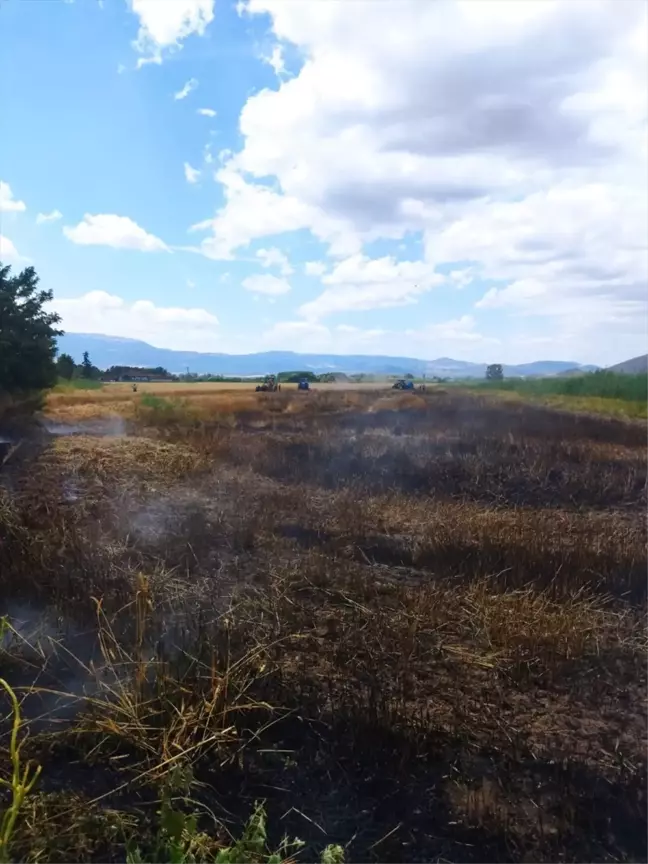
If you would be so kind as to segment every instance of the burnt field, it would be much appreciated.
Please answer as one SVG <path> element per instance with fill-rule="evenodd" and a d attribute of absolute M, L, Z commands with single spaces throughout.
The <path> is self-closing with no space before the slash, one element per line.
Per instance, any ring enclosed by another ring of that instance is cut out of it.
<path fill-rule="evenodd" d="M 0 472 L 0 615 L 6 616 L 0 671 L 19 697 L 24 721 L 22 755 L 43 767 L 14 828 L 10 850 L 15 860 L 123 860 L 135 840 L 143 860 L 159 860 L 160 799 L 198 820 L 184 838 L 184 860 L 210 861 L 241 832 L 257 801 L 266 802 L 269 848 L 278 847 L 284 834 L 306 842 L 292 858 L 312 862 L 329 843 L 342 845 L 346 861 L 646 861 L 646 426 L 434 390 L 424 394 L 346 393 L 264 394 L 200 405 L 144 400 L 126 421 L 51 427 L 53 432 L 20 447 Z M 0 740 L 0 778 L 10 776 L 8 723 Z M 267 860 L 256 850 L 240 860 Z"/>

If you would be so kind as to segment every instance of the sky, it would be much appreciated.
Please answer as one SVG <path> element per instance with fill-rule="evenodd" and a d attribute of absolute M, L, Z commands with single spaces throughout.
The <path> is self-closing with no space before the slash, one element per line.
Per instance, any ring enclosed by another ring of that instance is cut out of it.
<path fill-rule="evenodd" d="M 33 264 L 66 330 L 132 337 L 166 348 L 244 353 L 274 349 L 339 353 L 381 354 L 513 363 L 551 358 L 606 365 L 646 352 L 648 339 L 648 3 L 636 0 L 238 0 L 0 0 L 0 109 L 0 260 L 18 270 Z"/>

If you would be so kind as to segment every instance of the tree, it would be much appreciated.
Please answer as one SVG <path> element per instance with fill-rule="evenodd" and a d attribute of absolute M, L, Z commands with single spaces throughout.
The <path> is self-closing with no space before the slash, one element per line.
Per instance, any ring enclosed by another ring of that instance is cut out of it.
<path fill-rule="evenodd" d="M 88 379 L 94 378 L 94 370 L 95 368 L 90 360 L 88 351 L 83 352 L 83 357 L 81 367 L 81 377 Z"/>
<path fill-rule="evenodd" d="M 58 377 L 68 380 L 72 379 L 75 369 L 75 363 L 73 358 L 67 353 L 63 353 L 58 358 L 56 362 L 57 371 Z"/>
<path fill-rule="evenodd" d="M 302 380 L 307 380 L 312 383 L 317 382 L 317 376 L 312 371 L 308 370 L 309 371 L 288 371 L 279 373 L 277 377 L 278 382 L 283 383 L 297 383 Z"/>
<path fill-rule="evenodd" d="M 47 311 L 44 307 L 54 298 L 50 290 L 38 290 L 39 279 L 34 268 L 30 266 L 17 275 L 11 275 L 11 266 L 3 266 L 0 262 L 0 391 L 15 393 L 42 390 L 56 384 L 57 372 L 55 361 L 56 349 L 56 337 L 63 333 L 54 327 L 61 319 L 56 313 Z"/>
<path fill-rule="evenodd" d="M 501 364 L 491 364 L 487 366 L 486 373 L 486 380 L 495 380 L 499 381 L 503 380 L 504 376 L 503 372 L 503 368 Z"/>

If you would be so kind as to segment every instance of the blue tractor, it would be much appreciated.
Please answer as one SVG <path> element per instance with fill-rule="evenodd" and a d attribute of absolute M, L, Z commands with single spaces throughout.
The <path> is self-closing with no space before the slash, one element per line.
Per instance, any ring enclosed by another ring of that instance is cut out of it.
<path fill-rule="evenodd" d="M 301 391 L 309 391 L 310 387 L 309 382 L 307 379 L 301 379 L 298 383 L 298 390 Z"/>
<path fill-rule="evenodd" d="M 414 384 L 412 380 L 401 379 L 392 384 L 392 389 L 401 390 L 414 390 Z"/>

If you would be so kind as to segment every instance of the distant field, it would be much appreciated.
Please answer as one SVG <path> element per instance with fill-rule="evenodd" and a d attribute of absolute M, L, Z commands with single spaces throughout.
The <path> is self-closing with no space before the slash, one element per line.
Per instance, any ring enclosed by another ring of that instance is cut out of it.
<path fill-rule="evenodd" d="M 147 397 L 154 397 L 177 409 L 181 403 L 201 416 L 246 411 L 266 410 L 281 411 L 280 403 L 296 392 L 297 384 L 282 384 L 281 394 L 256 394 L 256 383 L 238 383 L 216 382 L 189 384 L 182 382 L 165 383 L 140 383 L 135 393 L 129 383 L 109 383 L 94 389 L 79 389 L 67 387 L 57 387 L 46 396 L 46 408 L 48 415 L 64 422 L 118 415 L 127 418 L 136 416 Z M 646 401 L 608 396 L 547 392 L 540 383 L 508 380 L 503 382 L 468 381 L 443 385 L 427 385 L 427 392 L 443 393 L 447 389 L 467 389 L 492 399 L 545 405 L 563 410 L 636 420 L 647 418 Z M 291 410 L 298 412 L 322 397 L 337 394 L 347 398 L 384 391 L 386 399 L 395 394 L 389 383 L 343 383 L 312 385 L 310 393 L 301 395 Z"/>
<path fill-rule="evenodd" d="M 140 383 L 135 393 L 130 383 L 109 383 L 96 390 L 56 389 L 47 394 L 45 408 L 50 417 L 62 423 L 116 415 L 130 419 L 151 406 L 146 404 L 147 399 L 158 399 L 158 409 L 162 407 L 183 413 L 189 410 L 196 416 L 205 417 L 241 412 L 266 411 L 277 413 L 297 392 L 297 384 L 281 384 L 281 392 L 274 394 L 255 393 L 256 384 L 223 383 L 219 382 L 195 384 L 173 383 Z M 404 395 L 391 390 L 388 384 L 343 384 L 315 384 L 308 394 L 300 394 L 291 409 L 293 413 L 315 407 L 316 402 L 338 394 L 342 400 L 357 398 L 362 393 L 369 395 L 384 390 L 388 396 L 398 397 Z M 413 394 L 404 394 L 407 399 Z"/>
<path fill-rule="evenodd" d="M 193 396 L 213 393 L 219 391 L 230 391 L 234 390 L 247 391 L 254 391 L 257 386 L 256 382 L 245 383 L 209 382 L 192 384 L 184 382 L 155 382 L 153 383 L 138 383 L 138 392 L 178 396 Z M 322 383 L 312 384 L 310 389 L 317 390 L 374 389 L 384 389 L 391 385 L 385 382 L 373 383 L 365 383 L 343 382 L 330 384 Z M 112 394 L 121 393 L 132 393 L 132 384 L 122 382 L 105 384 L 102 389 Z M 297 389 L 297 384 L 289 383 L 282 383 L 281 388 L 288 391 Z"/>

